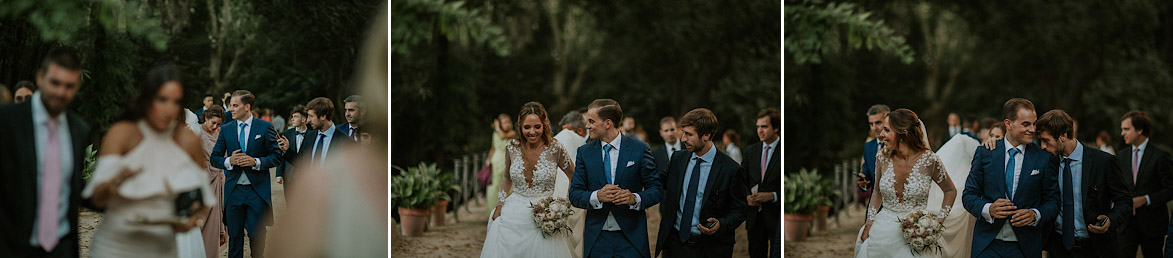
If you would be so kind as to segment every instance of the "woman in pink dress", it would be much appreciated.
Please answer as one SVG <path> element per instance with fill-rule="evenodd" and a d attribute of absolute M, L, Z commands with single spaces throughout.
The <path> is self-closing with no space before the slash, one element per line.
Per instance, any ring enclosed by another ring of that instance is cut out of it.
<path fill-rule="evenodd" d="M 205 248 L 205 253 L 208 258 L 215 258 L 220 256 L 219 247 L 227 242 L 228 236 L 222 217 L 223 206 L 220 202 L 215 205 L 211 206 L 208 212 L 206 222 L 201 229 L 203 236 Z M 214 106 L 201 113 L 205 121 L 201 126 L 201 131 L 200 135 L 202 147 L 204 152 L 204 163 L 209 162 L 210 153 L 215 144 L 219 134 L 220 126 L 224 120 L 225 113 L 223 108 L 219 106 Z M 222 170 L 209 166 L 207 169 L 210 182 L 210 186 L 217 200 L 223 200 L 223 192 L 225 176 Z"/>

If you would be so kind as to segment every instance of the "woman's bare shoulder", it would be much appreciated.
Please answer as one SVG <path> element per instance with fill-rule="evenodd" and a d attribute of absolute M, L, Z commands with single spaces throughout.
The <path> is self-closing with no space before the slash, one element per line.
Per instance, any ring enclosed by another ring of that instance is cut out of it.
<path fill-rule="evenodd" d="M 101 150 L 99 151 L 99 155 L 104 155 L 109 154 L 120 155 L 125 154 L 142 139 L 142 134 L 132 121 L 120 121 L 113 124 L 108 131 L 103 140 Z"/>

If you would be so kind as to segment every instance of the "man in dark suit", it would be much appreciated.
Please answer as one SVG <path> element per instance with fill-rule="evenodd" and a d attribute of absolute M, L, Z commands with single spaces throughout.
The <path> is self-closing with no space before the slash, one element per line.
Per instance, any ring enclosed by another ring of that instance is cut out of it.
<path fill-rule="evenodd" d="M 1036 124 L 1040 146 L 1058 158 L 1051 161 L 1057 162 L 1060 169 L 1059 178 L 1061 197 L 1060 214 L 1053 223 L 1044 223 L 1044 233 L 1049 235 L 1046 239 L 1045 249 L 1048 253 L 1048 257 L 1117 257 L 1119 249 L 1116 228 L 1119 228 L 1123 219 L 1131 214 L 1132 203 L 1115 157 L 1095 148 L 1089 148 L 1068 136 L 1073 134 L 1073 119 L 1062 110 L 1053 110 L 1041 115 Z"/>
<path fill-rule="evenodd" d="M 1119 163 L 1132 198 L 1132 207 L 1134 211 L 1126 221 L 1121 237 L 1121 256 L 1131 257 L 1136 256 L 1138 245 L 1144 257 L 1161 257 L 1166 226 L 1170 222 L 1166 204 L 1173 196 L 1173 163 L 1168 152 L 1148 144 L 1151 133 L 1149 116 L 1144 111 L 1133 110 L 1124 115 L 1121 120 L 1121 135 L 1130 147 L 1119 152 Z"/>
<path fill-rule="evenodd" d="M 309 128 L 313 130 L 305 132 L 306 136 L 299 147 L 300 151 L 285 151 L 284 158 L 290 163 L 298 162 L 302 158 L 310 159 L 308 164 L 315 165 L 320 163 L 347 144 L 353 143 L 350 138 L 335 126 L 332 121 L 334 107 L 330 99 L 323 97 L 319 97 L 310 101 L 305 107 L 306 120 Z M 286 136 L 278 140 L 278 146 L 283 150 L 288 150 L 292 141 Z"/>
<path fill-rule="evenodd" d="M 365 104 L 359 95 L 352 95 L 343 100 L 344 104 L 344 114 L 347 122 L 338 126 L 342 133 L 351 138 L 351 140 L 357 142 L 359 139 L 359 128 L 362 124 L 362 122 L 365 118 Z"/>
<path fill-rule="evenodd" d="M 310 128 L 307 127 L 306 121 L 307 117 L 304 105 L 298 105 L 292 108 L 289 121 L 292 127 L 282 132 L 281 139 L 277 142 L 284 152 L 284 161 L 277 167 L 275 180 L 279 184 L 284 184 L 285 176 L 293 174 L 294 165 L 290 157 L 298 155 L 301 151 L 302 143 L 316 139 L 307 139 Z M 290 191 L 289 186 L 285 184 L 284 189 L 287 204 Z M 288 146 L 282 146 L 282 141 L 285 141 Z"/>
<path fill-rule="evenodd" d="M 963 207 L 977 218 L 973 233 L 971 257 L 1040 257 L 1043 248 L 1044 226 L 1053 222 L 1058 213 L 1060 198 L 1057 181 L 1058 171 L 1057 162 L 1052 162 L 1052 156 L 1038 145 L 1033 143 L 1036 116 L 1033 103 L 1023 98 L 1013 98 L 1004 103 L 1002 114 L 1007 131 L 1005 139 L 994 142 L 995 146 L 979 147 L 975 152 L 963 193 Z"/>
<path fill-rule="evenodd" d="M 277 143 L 279 133 L 268 122 L 252 116 L 251 108 L 256 98 L 248 90 L 238 90 L 231 95 L 229 107 L 233 112 L 233 121 L 223 124 L 218 139 L 210 155 L 210 162 L 213 167 L 224 169 L 226 176 L 224 191 L 224 204 L 225 218 L 229 236 L 229 257 L 238 258 L 243 257 L 243 247 L 244 231 L 247 231 L 250 242 L 252 257 L 263 257 L 265 242 L 265 227 L 261 221 L 271 221 L 271 191 L 269 170 L 282 162 L 282 152 Z"/>
<path fill-rule="evenodd" d="M 681 119 L 682 140 L 689 151 L 676 152 L 668 170 L 670 178 L 666 179 L 664 200 L 660 206 L 662 218 L 658 235 L 656 256 L 663 250 L 665 257 L 732 257 L 736 229 L 745 219 L 746 200 L 741 197 L 747 192 L 743 184 L 740 165 L 723 153 L 718 152 L 711 141 L 719 122 L 710 110 L 699 108 L 686 113 Z"/>
<path fill-rule="evenodd" d="M 203 113 L 205 111 L 213 106 L 214 106 L 213 97 L 211 94 L 206 94 L 203 98 L 201 104 L 202 102 L 202 104 L 201 108 L 194 112 L 198 119 L 199 123 L 203 123 L 204 122 Z"/>
<path fill-rule="evenodd" d="M 662 180 L 667 178 L 665 174 L 671 158 L 676 151 L 684 150 L 682 144 L 678 141 L 679 137 L 676 121 L 674 117 L 669 116 L 661 119 L 659 133 L 664 141 L 664 145 L 657 148 L 652 152 L 659 175 Z"/>
<path fill-rule="evenodd" d="M 781 184 L 780 149 L 780 114 L 778 110 L 773 108 L 765 108 L 757 114 L 755 123 L 758 136 L 761 141 L 747 147 L 745 159 L 742 165 L 744 185 L 750 188 L 745 199 L 748 205 L 746 227 L 749 255 L 754 258 L 780 256 L 780 245 L 776 236 L 781 218 L 781 206 L 779 201 Z"/>
<path fill-rule="evenodd" d="M 884 119 L 890 111 L 889 107 L 881 104 L 871 106 L 867 112 L 867 117 L 869 126 L 873 139 L 865 143 L 865 147 L 862 168 L 856 179 L 859 189 L 859 200 L 870 200 L 870 196 L 874 185 L 876 155 L 879 149 L 882 149 L 884 144 L 878 136 L 883 128 L 883 123 Z M 869 204 L 864 203 L 865 207 Z"/>
<path fill-rule="evenodd" d="M 0 184 L 0 228 L 0 257 L 78 257 L 78 204 L 93 208 L 88 202 L 83 203 L 80 193 L 84 186 L 82 174 L 86 146 L 90 144 L 89 136 L 90 127 L 80 116 L 66 109 L 82 85 L 80 56 L 72 49 L 60 48 L 51 51 L 42 62 L 36 78 L 39 90 L 34 93 L 29 101 L 0 107 L 0 136 L 0 172 L 4 177 Z"/>
<path fill-rule="evenodd" d="M 583 236 L 583 257 L 639 257 L 650 258 L 650 247 L 648 243 L 646 209 L 659 203 L 663 194 L 661 183 L 650 150 L 646 144 L 632 137 L 622 136 L 616 122 L 622 119 L 622 110 L 615 100 L 601 99 L 593 101 L 584 115 L 587 121 L 587 127 L 593 139 L 577 149 L 575 167 L 568 195 L 568 199 L 573 206 L 587 210 Z"/>

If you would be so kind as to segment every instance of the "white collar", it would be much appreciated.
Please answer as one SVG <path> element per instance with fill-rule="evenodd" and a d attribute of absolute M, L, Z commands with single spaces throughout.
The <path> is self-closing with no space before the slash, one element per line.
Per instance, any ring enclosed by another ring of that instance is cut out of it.
<path fill-rule="evenodd" d="M 1019 150 L 1020 154 L 1023 154 L 1024 152 L 1024 148 L 1025 144 L 1021 144 L 1017 146 L 1012 146 L 1007 139 L 1004 138 L 1002 141 L 1004 142 L 1004 146 L 1008 147 L 1007 148 L 1007 152 L 1010 150 L 1008 149 L 1014 148 Z"/>
<path fill-rule="evenodd" d="M 681 141 L 678 140 L 675 144 L 670 145 L 666 143 L 664 144 L 667 148 L 677 150 L 677 151 L 682 149 L 680 145 L 681 145 Z"/>
<path fill-rule="evenodd" d="M 610 144 L 614 150 L 619 150 L 621 140 L 624 136 L 622 134 L 618 134 L 611 142 L 607 143 L 608 142 L 603 142 L 600 138 L 601 146 L 605 146 L 608 144 Z"/>
<path fill-rule="evenodd" d="M 252 122 L 253 116 L 250 114 L 248 118 L 243 120 L 238 120 L 238 123 L 247 124 L 245 125 L 251 126 Z"/>
<path fill-rule="evenodd" d="M 1147 144 L 1148 143 L 1150 139 L 1146 138 L 1146 140 L 1141 144 L 1137 146 L 1133 146 L 1134 152 L 1137 148 L 1138 149 L 1143 152 L 1144 151 L 1146 150 Z"/>

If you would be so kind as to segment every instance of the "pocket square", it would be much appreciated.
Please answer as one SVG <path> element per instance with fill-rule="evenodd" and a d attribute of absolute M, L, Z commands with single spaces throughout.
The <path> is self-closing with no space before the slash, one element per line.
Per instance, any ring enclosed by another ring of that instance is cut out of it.
<path fill-rule="evenodd" d="M 1039 170 L 1032 170 L 1031 174 L 1029 175 L 1033 176 L 1039 174 Z"/>
<path fill-rule="evenodd" d="M 628 161 L 627 165 L 626 166 L 626 167 L 630 167 L 634 165 L 635 164 L 634 161 Z"/>
<path fill-rule="evenodd" d="M 262 138 L 261 137 L 261 135 L 257 135 L 253 138 L 256 139 Z"/>

